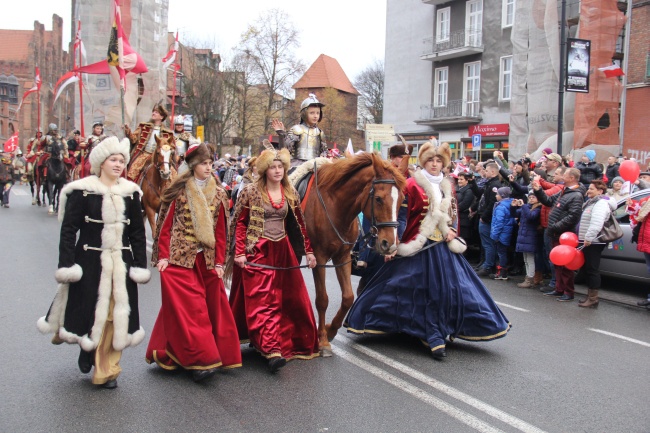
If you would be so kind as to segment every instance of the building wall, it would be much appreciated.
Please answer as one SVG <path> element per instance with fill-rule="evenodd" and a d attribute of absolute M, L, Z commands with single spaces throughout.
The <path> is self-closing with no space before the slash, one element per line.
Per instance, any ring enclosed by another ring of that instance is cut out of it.
<path fill-rule="evenodd" d="M 424 47 L 423 40 L 433 34 L 434 28 L 435 7 L 423 4 L 421 0 L 387 0 L 385 65 L 384 104 L 383 122 L 394 126 L 395 131 L 399 133 L 431 131 L 430 127 L 417 125 L 413 122 L 420 118 L 420 106 L 431 104 L 432 80 L 432 67 L 431 62 L 420 60 Z"/>

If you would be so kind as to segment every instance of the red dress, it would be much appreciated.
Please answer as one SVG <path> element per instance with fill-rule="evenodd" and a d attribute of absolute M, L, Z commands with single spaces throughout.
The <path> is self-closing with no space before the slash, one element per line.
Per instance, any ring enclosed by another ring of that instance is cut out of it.
<path fill-rule="evenodd" d="M 302 274 L 299 269 L 281 270 L 264 269 L 247 264 L 246 268 L 234 267 L 230 300 L 241 341 L 249 340 L 252 344 L 264 357 L 271 358 L 281 356 L 286 359 L 310 359 L 319 356 L 318 336 L 314 315 Z M 288 212 L 291 212 L 286 204 L 282 209 L 275 210 L 268 204 L 264 205 L 264 229 L 256 243 L 252 254 L 246 253 L 247 230 L 250 218 L 250 203 L 238 203 L 242 208 L 236 222 L 235 239 L 235 256 L 246 255 L 247 262 L 278 267 L 291 267 L 299 265 L 288 237 L 286 224 Z M 311 251 L 305 229 L 303 232 L 307 252 Z M 303 225 L 300 217 L 299 224 Z"/>
<path fill-rule="evenodd" d="M 171 264 L 161 273 L 162 305 L 152 333 L 146 353 L 147 363 L 155 362 L 164 369 L 173 370 L 179 366 L 189 370 L 204 370 L 218 367 L 232 368 L 241 366 L 241 351 L 237 332 L 223 282 L 214 271 L 207 268 L 204 253 L 199 251 L 192 268 Z M 176 205 L 175 201 L 170 204 L 158 239 L 158 258 L 169 258 L 172 227 Z M 225 209 L 221 205 L 215 230 L 215 263 L 224 263 L 226 247 L 226 230 Z"/>

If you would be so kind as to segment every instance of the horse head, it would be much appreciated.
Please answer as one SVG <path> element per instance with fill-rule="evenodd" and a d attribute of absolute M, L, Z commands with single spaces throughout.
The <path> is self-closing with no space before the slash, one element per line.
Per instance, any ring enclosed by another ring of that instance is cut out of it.
<path fill-rule="evenodd" d="M 159 136 L 155 136 L 155 138 L 157 145 L 153 158 L 153 164 L 159 172 L 162 179 L 165 180 L 169 179 L 172 173 L 171 166 L 175 160 L 175 145 L 173 137 L 163 138 Z"/>
<path fill-rule="evenodd" d="M 383 160 L 378 154 L 369 154 L 372 159 L 372 169 L 374 173 L 365 203 L 362 208 L 364 218 L 368 218 L 371 223 L 371 231 L 376 237 L 375 248 L 379 253 L 384 255 L 391 254 L 396 250 L 398 238 L 397 231 L 398 224 L 397 220 L 399 210 L 404 200 L 403 190 L 406 184 L 405 178 L 390 162 Z"/>

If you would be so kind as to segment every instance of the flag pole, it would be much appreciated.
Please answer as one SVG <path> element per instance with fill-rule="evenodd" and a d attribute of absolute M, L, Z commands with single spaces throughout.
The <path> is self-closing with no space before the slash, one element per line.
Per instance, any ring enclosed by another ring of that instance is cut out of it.
<path fill-rule="evenodd" d="M 174 122 L 175 102 L 176 85 L 177 77 L 177 71 L 176 64 L 174 61 L 173 68 L 174 69 L 173 76 L 172 104 L 171 111 L 171 121 Z"/>
<path fill-rule="evenodd" d="M 41 118 L 40 89 L 37 89 L 37 127 L 35 137 L 37 133 L 38 134 L 39 129 L 41 126 Z"/>
<path fill-rule="evenodd" d="M 83 76 L 80 72 L 79 77 L 79 90 L 80 112 L 80 126 L 81 138 L 85 137 L 84 118 L 83 90 Z M 82 56 L 81 41 L 79 41 L 78 51 L 79 51 L 79 60 L 78 66 L 82 68 Z M 79 20 L 78 25 L 80 31 L 81 24 Z"/>
<path fill-rule="evenodd" d="M 124 87 L 120 86 L 121 106 L 121 118 L 122 128 L 125 124 L 125 103 L 124 99 L 125 95 L 125 91 Z"/>

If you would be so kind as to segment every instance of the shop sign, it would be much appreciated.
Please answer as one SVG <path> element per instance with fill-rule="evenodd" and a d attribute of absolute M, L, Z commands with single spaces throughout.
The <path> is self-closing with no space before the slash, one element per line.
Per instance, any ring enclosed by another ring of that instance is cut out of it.
<path fill-rule="evenodd" d="M 509 124 L 480 124 L 478 125 L 473 125 L 468 128 L 469 135 L 472 136 L 476 134 L 483 136 L 481 137 L 509 136 Z"/>

